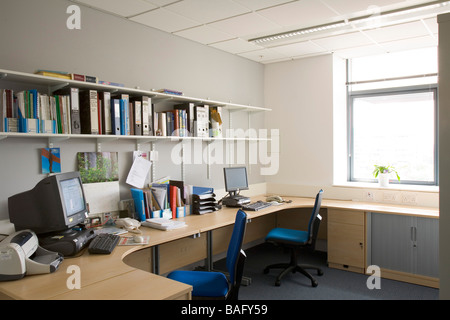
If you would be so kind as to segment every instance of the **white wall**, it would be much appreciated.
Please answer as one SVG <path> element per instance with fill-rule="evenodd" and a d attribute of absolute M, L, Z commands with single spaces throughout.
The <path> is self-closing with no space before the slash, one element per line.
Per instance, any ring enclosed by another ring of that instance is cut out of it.
<path fill-rule="evenodd" d="M 332 186 L 333 150 L 333 84 L 332 73 L 333 67 L 331 54 L 307 59 L 296 60 L 267 65 L 265 69 L 265 85 L 264 89 L 266 105 L 273 109 L 267 122 L 269 128 L 280 129 L 280 168 L 278 174 L 267 177 L 267 182 L 286 184 L 314 186 Z"/>
<path fill-rule="evenodd" d="M 258 106 L 264 106 L 263 86 L 264 66 L 255 62 L 117 17 L 103 13 L 81 5 L 81 30 L 68 30 L 65 24 L 69 16 L 65 9 L 74 2 L 63 0 L 1 0 L 0 5 L 0 69 L 4 69 L 32 73 L 38 69 L 58 70 L 98 76 L 102 80 L 124 83 L 128 87 L 138 86 L 142 89 L 170 88 L 183 91 L 187 96 Z M 7 219 L 7 197 L 29 189 L 45 176 L 40 173 L 40 148 L 48 147 L 47 139 L 7 139 L 0 141 L 0 219 Z M 133 141 L 117 141 L 102 144 L 102 151 L 119 151 L 120 194 L 122 198 L 129 198 L 129 186 L 125 183 L 127 172 L 131 166 L 132 152 L 136 147 Z M 61 148 L 62 172 L 76 170 L 76 151 L 96 152 L 96 144 L 87 140 L 75 139 L 54 144 Z M 186 167 L 186 183 L 208 185 L 218 189 L 223 188 L 223 163 L 211 166 L 211 180 L 206 180 L 206 165 L 191 165 Z M 180 179 L 180 168 L 171 162 L 170 155 L 174 143 L 159 143 L 156 148 L 160 153 L 160 160 L 157 164 L 156 178 L 170 174 L 175 179 Z M 233 115 L 233 125 L 247 129 L 248 122 L 247 113 L 239 112 Z M 259 176 L 259 170 L 250 170 L 249 183 L 264 183 L 264 177 Z M 252 116 L 252 126 L 258 128 L 264 125 L 264 113 Z M 8 88 L 10 84 L 0 80 L 0 87 Z"/>

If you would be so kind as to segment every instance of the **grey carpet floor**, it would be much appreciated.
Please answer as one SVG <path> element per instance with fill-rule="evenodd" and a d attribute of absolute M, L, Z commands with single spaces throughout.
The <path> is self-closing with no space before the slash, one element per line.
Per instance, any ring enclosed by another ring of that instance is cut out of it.
<path fill-rule="evenodd" d="M 320 276 L 316 275 L 315 271 L 311 271 L 312 275 L 316 278 L 319 284 L 317 287 L 312 287 L 309 279 L 298 273 L 290 273 L 283 278 L 279 287 L 273 285 L 280 270 L 272 270 L 267 274 L 263 274 L 264 266 L 271 264 L 289 261 L 289 253 L 281 248 L 265 243 L 246 250 L 247 258 L 244 270 L 244 276 L 251 278 L 251 285 L 240 287 L 239 300 L 438 300 L 440 290 L 432 288 L 386 279 L 380 279 L 380 289 L 368 289 L 367 284 L 368 275 L 328 268 L 326 262 L 326 253 L 318 251 L 301 255 L 301 263 L 311 264 L 320 266 L 324 274 Z M 214 268 L 218 270 L 225 270 L 225 259 L 214 263 Z"/>

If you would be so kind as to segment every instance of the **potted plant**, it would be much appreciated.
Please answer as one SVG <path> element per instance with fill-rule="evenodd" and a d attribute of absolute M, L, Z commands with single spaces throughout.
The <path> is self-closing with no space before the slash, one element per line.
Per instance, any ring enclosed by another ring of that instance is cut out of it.
<path fill-rule="evenodd" d="M 374 177 L 379 179 L 379 183 L 381 187 L 387 187 L 389 183 L 389 174 L 393 172 L 396 174 L 398 181 L 400 181 L 400 177 L 394 167 L 389 165 L 387 166 L 374 165 L 375 167 L 374 171 L 373 172 Z"/>

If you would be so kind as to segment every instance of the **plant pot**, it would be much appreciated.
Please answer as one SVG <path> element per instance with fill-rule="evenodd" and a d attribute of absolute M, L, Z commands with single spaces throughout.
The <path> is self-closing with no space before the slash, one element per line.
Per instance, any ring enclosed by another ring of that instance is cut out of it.
<path fill-rule="evenodd" d="M 379 185 L 381 187 L 388 187 L 389 185 L 389 173 L 381 173 L 378 175 Z"/>

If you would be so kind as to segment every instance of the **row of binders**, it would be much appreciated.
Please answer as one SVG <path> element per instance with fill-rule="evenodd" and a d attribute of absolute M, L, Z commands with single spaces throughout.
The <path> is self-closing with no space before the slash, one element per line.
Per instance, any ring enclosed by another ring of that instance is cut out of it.
<path fill-rule="evenodd" d="M 187 103 L 174 105 L 172 110 L 156 113 L 150 97 L 146 96 L 133 97 L 127 94 L 115 94 L 93 90 L 80 90 L 76 88 L 65 88 L 56 91 L 51 95 L 39 93 L 36 89 L 16 92 L 9 89 L 0 89 L 0 116 L 2 120 L 0 126 L 0 131 L 5 132 L 82 134 L 157 136 L 202 137 L 222 137 L 222 107 Z"/>
<path fill-rule="evenodd" d="M 162 183 L 153 183 L 147 188 L 141 189 L 131 188 L 131 194 L 134 201 L 135 209 L 135 218 L 142 222 L 154 218 L 160 218 L 173 219 L 183 217 L 192 214 L 204 214 L 218 210 L 218 207 L 213 189 L 214 188 L 191 186 L 193 185 L 184 185 L 183 181 L 169 180 Z"/>

